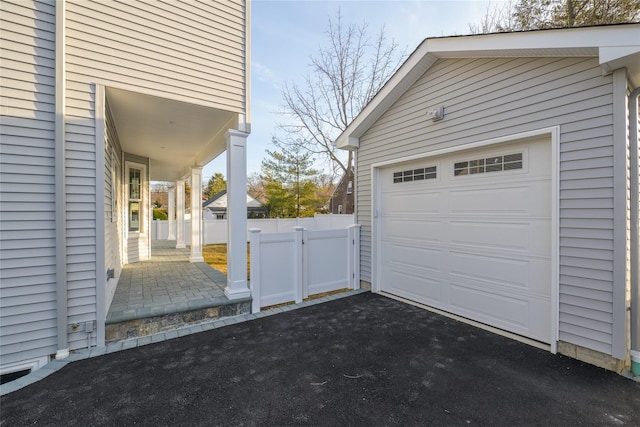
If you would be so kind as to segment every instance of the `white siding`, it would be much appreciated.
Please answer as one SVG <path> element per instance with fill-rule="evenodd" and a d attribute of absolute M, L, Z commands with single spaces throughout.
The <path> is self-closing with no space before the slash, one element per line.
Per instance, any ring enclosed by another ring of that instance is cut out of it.
<path fill-rule="evenodd" d="M 0 2 L 0 49 L 2 53 L 0 76 L 2 81 L 1 96 L 0 195 L 0 258 L 2 262 L 0 269 L 0 352 L 3 364 L 54 354 L 57 348 L 56 314 L 55 185 L 54 167 L 55 91 L 55 5 L 51 2 L 4 1 Z"/>
<path fill-rule="evenodd" d="M 96 321 L 96 285 L 106 272 L 96 272 L 97 248 L 96 179 L 106 179 L 110 172 L 96 170 L 96 157 L 107 153 L 96 153 L 95 83 L 166 95 L 175 99 L 199 103 L 243 114 L 245 110 L 244 37 L 244 2 L 235 1 L 215 2 L 183 1 L 160 2 L 142 1 L 135 2 L 125 1 L 94 2 L 70 0 L 66 2 L 67 108 L 66 150 L 67 172 L 67 226 L 69 323 Z M 105 232 L 105 257 L 106 269 L 116 264 L 113 252 L 118 230 L 108 223 Z M 69 336 L 70 349 L 86 347 L 86 333 L 80 332 Z M 110 184 L 105 183 L 105 198 L 110 199 Z M 105 170 L 112 163 L 105 157 Z M 110 207 L 104 222 L 110 222 Z M 114 130 L 105 125 L 105 133 Z"/>
<path fill-rule="evenodd" d="M 559 125 L 560 129 L 560 340 L 576 344 L 608 354 L 612 352 L 613 275 L 613 162 L 612 77 L 602 75 L 596 58 L 514 58 L 510 59 L 451 59 L 438 61 L 361 137 L 358 155 L 358 223 L 362 224 L 361 275 L 363 280 L 371 280 L 371 163 L 423 153 L 434 150 Z M 445 120 L 435 123 L 425 118 L 426 108 L 445 105 Z"/>
<path fill-rule="evenodd" d="M 199 102 L 229 111 L 244 113 L 245 78 L 244 67 L 244 2 L 228 0 L 223 2 L 178 1 L 161 2 L 143 1 L 115 1 L 103 2 L 67 1 L 67 62 L 69 81 L 69 110 L 91 108 L 93 100 L 82 94 L 87 90 L 86 85 L 98 81 L 106 85 L 128 86 L 168 94 L 172 98 Z"/>
<path fill-rule="evenodd" d="M 114 278 L 107 281 L 106 288 L 106 308 L 107 312 L 115 292 L 116 285 L 122 269 L 122 211 L 123 205 L 121 148 L 113 119 L 107 101 L 105 116 L 105 177 L 105 263 L 105 269 L 114 269 Z"/>

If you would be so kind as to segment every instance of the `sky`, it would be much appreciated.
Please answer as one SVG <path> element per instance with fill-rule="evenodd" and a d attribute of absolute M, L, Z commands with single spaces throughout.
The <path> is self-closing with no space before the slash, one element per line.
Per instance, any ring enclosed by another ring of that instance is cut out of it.
<path fill-rule="evenodd" d="M 280 0 L 251 0 L 251 51 L 250 62 L 251 84 L 250 104 L 251 112 L 251 132 L 247 142 L 247 174 L 259 173 L 262 159 L 266 156 L 265 149 L 274 149 L 271 142 L 273 136 L 283 135 L 278 126 L 284 119 L 278 112 L 283 106 L 282 88 L 286 84 L 300 84 L 309 72 L 310 57 L 316 56 L 320 47 L 327 44 L 326 28 L 330 17 L 334 22 L 339 9 L 344 25 L 359 25 L 366 23 L 370 36 L 375 36 L 383 25 L 388 39 L 394 39 L 409 55 L 425 38 L 469 34 L 469 23 L 479 23 L 489 7 L 499 6 L 502 1 L 459 0 Z M 203 171 L 204 184 L 215 173 L 226 175 L 226 156 L 223 154 L 208 164 Z"/>

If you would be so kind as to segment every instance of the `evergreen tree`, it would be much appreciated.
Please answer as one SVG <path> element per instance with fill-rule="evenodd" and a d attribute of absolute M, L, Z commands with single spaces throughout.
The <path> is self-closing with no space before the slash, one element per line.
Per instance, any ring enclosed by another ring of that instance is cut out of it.
<path fill-rule="evenodd" d="M 203 192 L 205 197 L 208 198 L 212 197 L 221 191 L 226 190 L 226 181 L 224 177 L 221 173 L 215 173 L 209 180 Z"/>
<path fill-rule="evenodd" d="M 269 217 L 293 217 L 312 216 L 321 204 L 316 195 L 317 187 L 315 178 L 318 172 L 312 168 L 313 160 L 310 153 L 302 148 L 302 144 L 282 144 L 274 138 L 273 143 L 280 151 L 266 150 L 268 157 L 263 160 L 261 167 L 262 173 L 261 178 L 264 184 L 266 204 L 269 209 Z"/>

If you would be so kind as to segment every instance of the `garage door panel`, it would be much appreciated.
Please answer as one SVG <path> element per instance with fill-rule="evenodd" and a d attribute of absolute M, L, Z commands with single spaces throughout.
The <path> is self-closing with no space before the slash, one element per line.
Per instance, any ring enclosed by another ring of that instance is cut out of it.
<path fill-rule="evenodd" d="M 526 328 L 528 323 L 529 302 L 525 300 L 503 295 L 493 294 L 485 291 L 466 287 L 456 284 L 451 284 L 449 296 L 451 307 L 456 308 L 459 314 L 474 318 L 484 317 L 485 322 L 494 325 L 507 323 L 518 328 Z"/>
<path fill-rule="evenodd" d="M 444 287 L 441 281 L 436 278 L 429 277 L 422 274 L 411 274 L 411 272 L 394 270 L 388 277 L 386 282 L 390 284 L 390 291 L 398 295 L 427 304 L 436 305 L 440 305 L 443 298 Z"/>
<path fill-rule="evenodd" d="M 384 233 L 382 237 L 383 240 L 391 241 L 391 239 L 401 239 L 418 240 L 427 243 L 438 243 L 442 240 L 443 220 L 424 220 L 420 221 L 409 219 L 404 219 L 400 218 L 394 219 L 384 218 L 383 223 Z"/>
<path fill-rule="evenodd" d="M 450 311 L 458 315 L 518 334 L 542 341 L 547 341 L 551 324 L 548 314 L 550 305 L 548 301 L 529 296 L 521 298 L 499 294 L 493 294 L 473 288 L 469 288 L 455 284 L 449 286 L 449 297 L 452 302 Z M 485 307 L 479 312 L 477 306 Z M 471 304 L 472 300 L 480 304 Z"/>
<path fill-rule="evenodd" d="M 381 170 L 380 239 L 381 268 L 380 285 L 382 290 L 499 328 L 545 342 L 551 340 L 551 186 L 550 145 L 548 141 L 537 141 L 456 154 L 433 159 L 438 165 L 438 180 L 417 182 L 393 182 L 393 172 L 397 169 L 417 167 L 424 161 Z M 454 175 L 454 163 L 515 153 L 522 152 L 522 169 L 479 173 Z"/>
<path fill-rule="evenodd" d="M 525 289 L 528 287 L 529 267 L 528 261 L 523 259 L 509 259 L 502 256 L 478 255 L 479 254 L 450 251 L 449 256 L 451 260 L 451 265 L 450 272 L 452 276 L 460 276 L 477 281 L 486 281 L 490 283 L 502 284 Z"/>
<path fill-rule="evenodd" d="M 450 220 L 449 234 L 450 242 L 453 244 L 473 246 L 479 246 L 483 248 L 488 248 L 511 251 L 515 250 L 524 251 L 529 249 L 530 224 L 526 223 L 513 223 L 473 221 Z"/>
<path fill-rule="evenodd" d="M 527 214 L 527 196 L 526 198 L 527 187 L 518 187 L 486 189 L 482 189 L 454 190 L 450 192 L 449 205 L 449 213 L 455 215 L 481 215 L 522 216 Z"/>
<path fill-rule="evenodd" d="M 441 192 L 422 192 L 419 194 L 413 193 L 401 193 L 403 194 L 388 193 L 384 194 L 382 200 L 383 205 L 389 209 L 389 214 L 397 212 L 394 207 L 404 206 L 401 212 L 405 214 L 414 212 L 422 214 L 439 213 L 442 202 Z"/>
<path fill-rule="evenodd" d="M 427 272 L 440 272 L 442 264 L 442 250 L 435 248 L 417 248 L 413 246 L 397 245 L 392 245 L 388 255 L 391 265 L 391 270 L 416 267 Z"/>

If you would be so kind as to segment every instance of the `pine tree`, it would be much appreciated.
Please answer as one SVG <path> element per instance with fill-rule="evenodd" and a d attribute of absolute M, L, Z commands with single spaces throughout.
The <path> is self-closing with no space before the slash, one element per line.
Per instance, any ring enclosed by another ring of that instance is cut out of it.
<path fill-rule="evenodd" d="M 226 189 L 226 181 L 224 177 L 221 173 L 215 173 L 209 180 L 206 187 L 203 192 L 205 197 L 209 198 Z"/>
<path fill-rule="evenodd" d="M 309 152 L 303 149 L 301 144 L 293 145 L 289 144 L 285 146 L 274 138 L 272 142 L 279 150 L 266 150 L 268 157 L 263 160 L 261 167 L 262 173 L 261 178 L 265 184 L 265 197 L 270 217 L 293 217 L 312 216 L 318 209 L 320 202 L 316 195 L 317 187 L 315 178 L 319 172 L 312 167 L 314 160 Z"/>

